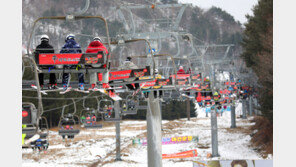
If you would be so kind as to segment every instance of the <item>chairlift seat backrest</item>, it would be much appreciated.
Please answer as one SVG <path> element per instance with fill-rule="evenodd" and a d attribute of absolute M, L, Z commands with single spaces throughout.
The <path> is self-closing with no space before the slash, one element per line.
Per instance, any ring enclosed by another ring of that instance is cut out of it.
<path fill-rule="evenodd" d="M 135 69 L 127 70 L 113 71 L 109 72 L 109 81 L 116 81 L 121 80 L 119 81 L 124 81 L 124 79 L 140 78 L 141 77 L 150 76 L 150 67 L 148 66 L 145 67 L 147 68 Z M 102 73 L 98 73 L 99 82 L 100 81 L 104 80 L 103 79 Z"/>
<path fill-rule="evenodd" d="M 79 64 L 84 65 L 101 65 L 106 64 L 106 59 L 107 61 L 106 54 L 102 51 L 101 51 L 97 53 L 36 53 L 35 58 L 37 64 L 40 65 L 75 65 Z"/>

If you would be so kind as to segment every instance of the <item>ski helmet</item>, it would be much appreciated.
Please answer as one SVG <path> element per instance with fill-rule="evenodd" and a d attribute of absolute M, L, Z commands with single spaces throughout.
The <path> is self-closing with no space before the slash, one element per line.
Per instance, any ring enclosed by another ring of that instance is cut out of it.
<path fill-rule="evenodd" d="M 43 34 L 40 39 L 42 41 L 49 41 L 49 39 L 48 35 L 44 34 Z"/>
<path fill-rule="evenodd" d="M 69 34 L 66 36 L 66 40 L 73 39 L 74 40 L 75 39 L 75 35 L 73 34 Z"/>
<path fill-rule="evenodd" d="M 100 41 L 101 43 L 101 38 L 98 36 L 97 36 L 93 38 L 93 41 Z"/>
<path fill-rule="evenodd" d="M 155 69 L 155 74 L 158 74 L 158 69 Z"/>
<path fill-rule="evenodd" d="M 183 66 L 180 66 L 179 69 L 183 69 Z"/>
<path fill-rule="evenodd" d="M 131 61 L 132 58 L 129 56 L 126 58 L 126 61 Z"/>

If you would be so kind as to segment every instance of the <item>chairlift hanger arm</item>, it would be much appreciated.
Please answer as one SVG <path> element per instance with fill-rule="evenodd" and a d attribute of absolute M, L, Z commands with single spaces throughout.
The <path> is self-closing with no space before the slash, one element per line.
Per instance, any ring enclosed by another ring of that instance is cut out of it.
<path fill-rule="evenodd" d="M 23 58 L 21 59 L 27 59 L 33 64 L 34 68 L 35 82 L 36 80 L 37 90 L 38 103 L 37 122 L 37 126 L 39 126 L 39 119 L 41 115 L 42 115 L 44 111 L 43 110 L 42 98 L 41 94 L 41 90 L 39 82 L 39 78 L 37 70 L 37 65 L 33 58 L 26 55 L 21 57 Z"/>

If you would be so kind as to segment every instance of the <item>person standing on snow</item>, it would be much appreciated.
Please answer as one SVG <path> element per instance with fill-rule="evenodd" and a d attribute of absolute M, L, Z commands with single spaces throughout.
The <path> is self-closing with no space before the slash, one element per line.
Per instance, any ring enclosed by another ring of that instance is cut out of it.
<path fill-rule="evenodd" d="M 108 51 L 106 47 L 103 44 L 100 38 L 100 37 L 96 36 L 98 37 L 94 37 L 92 42 L 91 42 L 87 48 L 86 53 L 97 53 L 101 51 L 105 52 L 106 55 L 108 55 Z M 90 75 L 90 79 L 91 89 L 94 89 L 96 87 L 97 79 L 97 73 L 91 73 Z"/>
<path fill-rule="evenodd" d="M 62 48 L 60 52 L 61 53 L 82 53 L 80 45 L 75 41 L 75 35 L 71 34 L 68 34 L 65 41 L 66 42 L 64 46 Z M 67 90 L 68 86 L 69 77 L 69 73 L 64 73 L 63 76 L 62 82 L 64 91 L 65 90 Z M 83 90 L 84 90 L 84 74 L 82 73 L 78 73 L 79 87 L 78 89 Z M 71 68 L 76 67 L 76 69 L 79 69 L 80 64 L 76 66 L 65 66 Z"/>
<path fill-rule="evenodd" d="M 54 53 L 54 49 L 49 43 L 49 37 L 45 34 L 40 37 L 41 42 L 36 48 L 35 53 Z M 49 76 L 49 82 L 48 89 L 57 89 L 57 82 L 56 77 L 54 73 L 50 73 Z M 43 73 L 39 73 L 39 82 L 41 89 L 43 89 L 44 83 L 44 75 Z M 42 66 L 47 68 L 51 68 L 54 66 Z"/>

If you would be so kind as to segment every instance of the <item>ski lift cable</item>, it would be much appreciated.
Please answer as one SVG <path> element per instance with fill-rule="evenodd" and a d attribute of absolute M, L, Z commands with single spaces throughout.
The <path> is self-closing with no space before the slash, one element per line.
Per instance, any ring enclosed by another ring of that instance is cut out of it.
<path fill-rule="evenodd" d="M 50 109 L 44 110 L 43 113 L 55 110 L 63 108 L 63 107 L 62 105 L 62 107 L 58 107 Z M 78 100 L 73 102 L 66 105 L 64 105 L 64 106 L 68 107 L 67 106 L 73 105 L 73 104 L 78 102 L 84 99 L 82 98 L 78 99 Z M 95 92 L 93 92 L 88 95 L 89 96 Z M 72 100 L 74 99 L 72 98 L 71 98 Z"/>
<path fill-rule="evenodd" d="M 77 100 L 78 98 L 78 100 L 83 98 L 85 97 L 73 98 L 75 97 L 71 98 L 61 98 L 47 97 L 43 97 L 42 100 L 69 100 L 73 99 Z M 22 98 L 34 99 L 38 99 L 38 97 L 30 96 L 22 96 Z M 102 97 L 100 96 L 92 96 L 90 97 L 87 98 L 93 98 Z"/>

